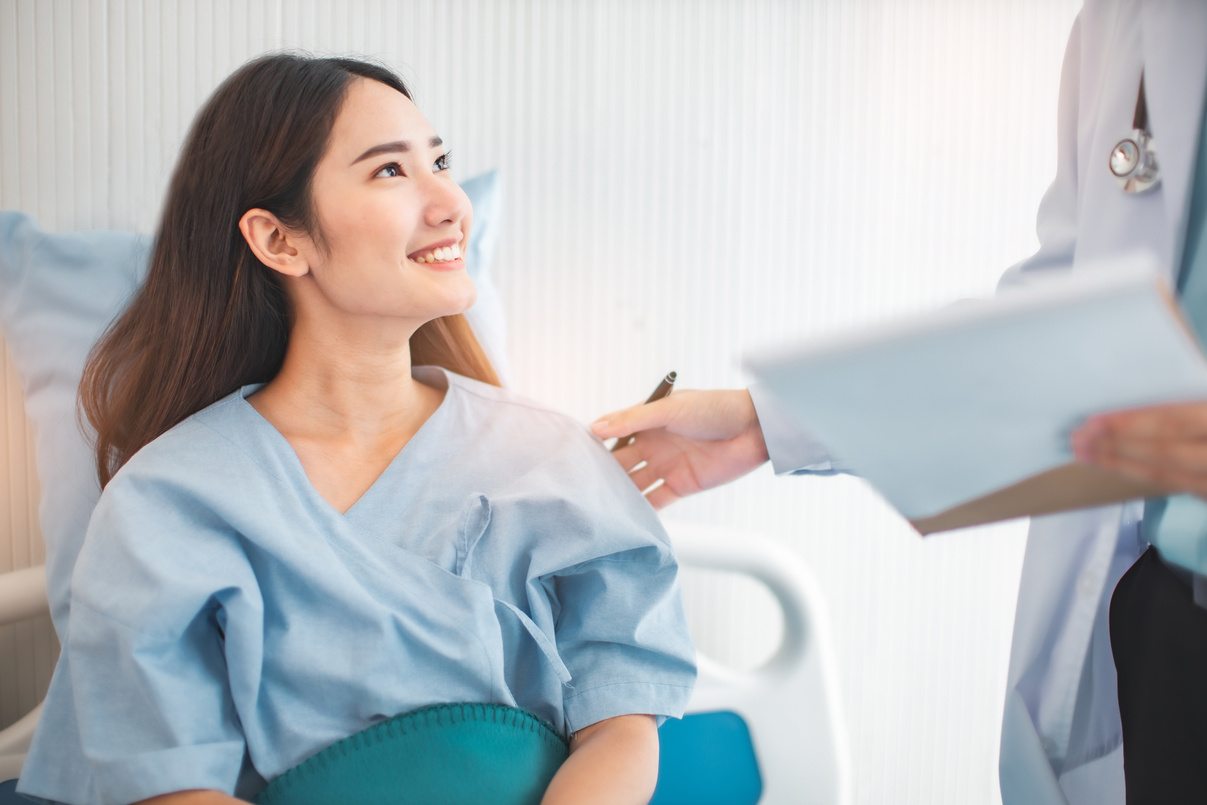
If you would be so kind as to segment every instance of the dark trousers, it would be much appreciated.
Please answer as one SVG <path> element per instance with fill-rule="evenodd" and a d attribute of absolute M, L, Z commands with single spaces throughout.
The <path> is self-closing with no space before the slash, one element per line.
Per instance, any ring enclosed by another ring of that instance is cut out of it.
<path fill-rule="evenodd" d="M 1191 586 L 1164 563 L 1151 546 L 1120 580 L 1112 596 L 1110 611 L 1110 637 L 1118 678 L 1118 693 L 1122 722 L 1127 805 L 1178 803 L 1207 803 L 1207 611 L 1194 603 Z"/>

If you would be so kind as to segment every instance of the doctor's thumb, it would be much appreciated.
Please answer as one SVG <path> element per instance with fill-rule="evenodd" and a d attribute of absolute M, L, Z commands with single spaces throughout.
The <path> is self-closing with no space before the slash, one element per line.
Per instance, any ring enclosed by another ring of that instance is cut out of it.
<path fill-rule="evenodd" d="M 590 425 L 592 432 L 601 439 L 624 437 L 646 430 L 663 427 L 670 421 L 672 410 L 670 397 L 652 403 L 637 405 L 604 415 Z"/>

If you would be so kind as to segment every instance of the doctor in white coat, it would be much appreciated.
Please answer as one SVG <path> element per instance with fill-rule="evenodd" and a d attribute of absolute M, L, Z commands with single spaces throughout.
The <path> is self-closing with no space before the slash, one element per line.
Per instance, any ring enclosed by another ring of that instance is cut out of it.
<path fill-rule="evenodd" d="M 1027 283 L 1049 273 L 1088 270 L 1096 260 L 1141 251 L 1154 255 L 1176 285 L 1183 258 L 1207 84 L 1207 3 L 1202 0 L 1087 0 L 1074 25 L 1061 72 L 1057 177 L 1041 203 L 1038 216 L 1039 252 L 1005 272 L 1002 288 Z M 1121 719 L 1109 620 L 1111 597 L 1120 578 L 1146 549 L 1142 501 L 1033 519 L 1027 543 L 1015 622 L 1001 742 L 1000 777 L 1004 805 L 1111 805 L 1125 801 Z M 821 445 L 782 417 L 756 388 L 746 391 L 677 392 L 663 401 L 607 415 L 592 426 L 601 439 L 642 431 L 641 437 L 615 455 L 627 469 L 648 462 L 632 476 L 643 490 L 661 478 L 664 483 L 648 495 L 655 507 L 736 478 L 770 458 L 777 472 L 825 474 L 840 470 Z M 1147 409 L 1142 416 L 1104 417 L 1076 435 L 1079 457 L 1179 491 L 1207 493 L 1207 405 Z M 1150 130 L 1158 151 L 1160 182 L 1147 193 L 1126 193 L 1107 167 L 1114 145 L 1130 133 L 1143 73 Z M 1153 443 L 1154 422 L 1165 441 Z"/>

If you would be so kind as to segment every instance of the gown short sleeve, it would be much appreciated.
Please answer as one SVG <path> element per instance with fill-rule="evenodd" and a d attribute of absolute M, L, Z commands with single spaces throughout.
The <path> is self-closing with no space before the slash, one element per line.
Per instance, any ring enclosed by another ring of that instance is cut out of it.
<path fill-rule="evenodd" d="M 231 695 L 226 652 L 240 649 L 226 640 L 259 639 L 244 629 L 223 630 L 231 606 L 240 625 L 259 621 L 256 587 L 237 542 L 169 489 L 170 484 L 135 475 L 115 479 L 94 513 L 89 532 L 107 538 L 86 540 L 73 585 L 73 616 L 47 699 L 46 710 L 22 777 L 45 781 L 40 793 L 53 801 L 129 803 L 168 792 L 189 789 L 214 789 L 234 794 L 245 771 L 246 743 Z"/>
<path fill-rule="evenodd" d="M 660 722 L 668 715 L 681 716 L 691 694 L 694 675 L 691 646 L 682 629 L 675 563 L 655 547 L 630 550 L 570 567 L 554 577 L 553 590 L 561 615 L 555 627 L 559 654 L 564 657 L 572 682 L 563 699 L 564 716 L 570 733 L 611 716 L 635 713 L 655 714 Z"/>
<path fill-rule="evenodd" d="M 682 605 L 677 561 L 658 515 L 603 446 L 582 424 L 558 417 L 542 420 L 541 433 L 508 442 L 514 466 L 513 483 L 490 499 L 489 525 L 471 553 L 468 572 L 487 583 L 538 627 L 537 639 L 551 641 L 566 675 L 560 693 L 559 727 L 570 734 L 603 719 L 629 714 L 682 717 L 695 683 L 695 654 Z M 522 657 L 524 648 L 518 642 L 511 654 Z M 526 681 L 516 678 L 513 688 L 524 688 Z M 524 557 L 521 561 L 504 561 L 505 556 Z"/>

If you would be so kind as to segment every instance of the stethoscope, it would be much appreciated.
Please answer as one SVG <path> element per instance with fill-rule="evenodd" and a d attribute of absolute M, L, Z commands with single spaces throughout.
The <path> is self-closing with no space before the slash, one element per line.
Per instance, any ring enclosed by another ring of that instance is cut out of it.
<path fill-rule="evenodd" d="M 1125 192 L 1131 194 L 1145 193 L 1161 182 L 1156 147 L 1148 127 L 1148 119 L 1143 70 L 1133 120 L 1133 130 L 1129 136 L 1119 141 L 1112 149 L 1107 167 Z"/>

